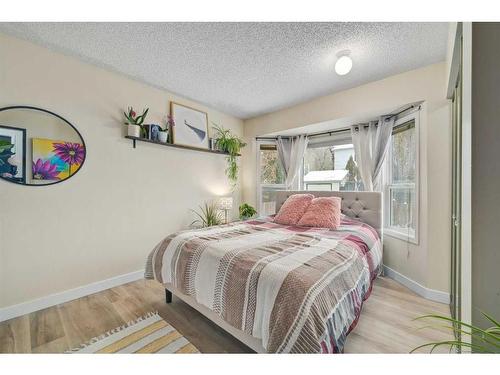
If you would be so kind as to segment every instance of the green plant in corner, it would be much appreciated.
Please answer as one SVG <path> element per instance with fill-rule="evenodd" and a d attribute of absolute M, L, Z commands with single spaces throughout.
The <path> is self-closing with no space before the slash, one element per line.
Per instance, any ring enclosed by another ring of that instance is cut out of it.
<path fill-rule="evenodd" d="M 239 217 L 241 220 L 245 220 L 250 218 L 254 216 L 257 212 L 255 208 L 251 206 L 246 203 L 243 203 L 243 204 L 239 206 Z"/>
<path fill-rule="evenodd" d="M 201 227 L 209 227 L 219 225 L 223 223 L 223 219 L 222 214 L 215 202 L 210 202 L 212 203 L 205 202 L 204 205 L 199 207 L 200 211 L 190 210 L 197 215 L 198 219 L 192 222 L 191 225 L 197 224 L 201 224 Z"/>
<path fill-rule="evenodd" d="M 432 326 L 426 326 L 421 328 L 443 328 L 451 330 L 455 334 L 462 336 L 470 336 L 471 342 L 462 341 L 457 339 L 453 340 L 448 340 L 426 343 L 415 348 L 409 353 L 412 353 L 424 347 L 430 347 L 430 353 L 440 346 L 448 346 L 451 353 L 453 348 L 460 349 L 467 348 L 476 353 L 500 353 L 500 323 L 486 313 L 481 312 L 485 319 L 489 321 L 493 325 L 489 328 L 483 329 L 473 325 L 467 324 L 459 320 L 445 316 L 432 314 L 419 317 L 413 320 L 432 319 L 442 323 L 447 323 L 446 325 Z"/>
<path fill-rule="evenodd" d="M 226 174 L 234 190 L 238 179 L 238 167 L 237 158 L 242 148 L 247 145 L 238 137 L 231 133 L 231 131 L 219 126 L 216 124 L 214 124 L 213 128 L 216 132 L 214 136 L 215 138 L 215 144 L 218 149 L 229 154 L 226 158 L 227 163 Z"/>

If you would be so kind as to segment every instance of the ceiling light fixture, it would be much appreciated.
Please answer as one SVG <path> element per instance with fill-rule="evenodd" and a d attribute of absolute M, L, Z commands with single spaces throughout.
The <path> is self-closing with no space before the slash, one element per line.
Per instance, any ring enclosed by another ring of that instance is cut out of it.
<path fill-rule="evenodd" d="M 345 50 L 338 53 L 337 56 L 338 58 L 336 63 L 335 64 L 335 70 L 338 75 L 342 76 L 347 74 L 351 71 L 353 63 L 351 58 L 349 56 L 350 52 L 349 50 Z"/>

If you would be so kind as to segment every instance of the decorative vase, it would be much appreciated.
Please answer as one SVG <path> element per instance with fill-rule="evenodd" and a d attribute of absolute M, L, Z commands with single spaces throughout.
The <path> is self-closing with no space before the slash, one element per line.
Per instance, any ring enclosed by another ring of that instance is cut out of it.
<path fill-rule="evenodd" d="M 168 131 L 159 131 L 158 134 L 158 138 L 159 142 L 166 143 L 168 142 Z"/>
<path fill-rule="evenodd" d="M 139 138 L 141 135 L 141 127 L 138 125 L 133 124 L 129 124 L 127 127 L 127 132 L 128 136 L 137 137 Z"/>

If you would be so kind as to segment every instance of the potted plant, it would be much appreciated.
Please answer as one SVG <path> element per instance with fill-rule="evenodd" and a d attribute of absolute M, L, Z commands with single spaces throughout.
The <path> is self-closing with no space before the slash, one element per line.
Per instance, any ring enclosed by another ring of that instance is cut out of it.
<path fill-rule="evenodd" d="M 158 136 L 158 140 L 163 143 L 167 143 L 169 140 L 169 132 L 172 127 L 175 126 L 175 122 L 172 116 L 171 115 L 167 115 L 165 123 L 166 123 L 165 128 L 164 130 L 159 131 Z"/>
<path fill-rule="evenodd" d="M 192 222 L 191 225 L 197 224 L 203 227 L 207 227 L 219 225 L 223 224 L 222 214 L 217 205 L 216 202 L 210 202 L 212 203 L 205 202 L 203 206 L 200 206 L 200 212 L 190 210 L 195 213 L 199 219 Z"/>
<path fill-rule="evenodd" d="M 149 109 L 147 107 L 141 115 L 137 116 L 137 114 L 132 107 L 128 107 L 128 113 L 124 112 L 125 118 L 126 118 L 125 125 L 127 125 L 127 132 L 128 136 L 137 137 L 146 137 L 146 131 L 143 125 L 145 119 Z"/>
<path fill-rule="evenodd" d="M 215 145 L 218 150 L 228 153 L 228 155 L 226 159 L 227 163 L 226 174 L 231 183 L 234 190 L 237 182 L 238 176 L 238 169 L 237 158 L 242 148 L 247 145 L 239 138 L 233 134 L 228 130 L 215 124 L 213 128 L 216 132 L 215 137 Z"/>
<path fill-rule="evenodd" d="M 239 216 L 240 220 L 247 220 L 253 217 L 257 212 L 255 208 L 251 206 L 246 203 L 244 203 L 239 206 Z"/>
<path fill-rule="evenodd" d="M 409 353 L 412 353 L 422 348 L 429 347 L 431 353 L 437 348 L 443 346 L 448 347 L 450 352 L 455 348 L 461 351 L 471 351 L 477 353 L 500 353 L 500 322 L 489 315 L 481 311 L 482 316 L 492 325 L 488 328 L 481 328 L 447 316 L 431 314 L 419 317 L 414 320 L 427 319 L 432 319 L 438 323 L 438 325 L 432 326 L 426 326 L 421 328 L 449 329 L 451 333 L 459 335 L 459 339 L 448 340 L 426 343 L 415 348 Z M 461 340 L 461 337 L 468 337 L 472 341 Z"/>

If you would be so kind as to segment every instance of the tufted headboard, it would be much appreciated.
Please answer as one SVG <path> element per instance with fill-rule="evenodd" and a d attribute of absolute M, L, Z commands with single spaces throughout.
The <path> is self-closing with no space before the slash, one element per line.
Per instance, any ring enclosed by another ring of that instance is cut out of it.
<path fill-rule="evenodd" d="M 341 210 L 343 214 L 366 223 L 373 227 L 382 239 L 382 196 L 380 192 L 343 191 L 276 191 L 276 213 L 280 209 L 282 205 L 289 196 L 295 194 L 302 194 L 307 193 L 312 194 L 316 197 L 327 197 L 332 196 L 342 198 Z"/>

